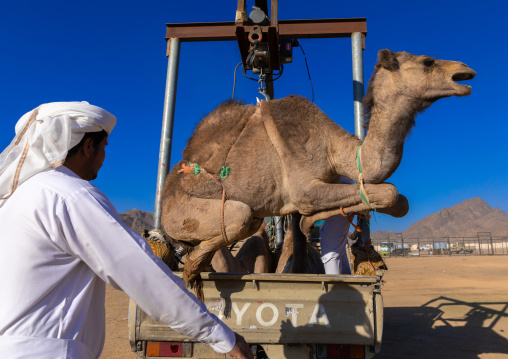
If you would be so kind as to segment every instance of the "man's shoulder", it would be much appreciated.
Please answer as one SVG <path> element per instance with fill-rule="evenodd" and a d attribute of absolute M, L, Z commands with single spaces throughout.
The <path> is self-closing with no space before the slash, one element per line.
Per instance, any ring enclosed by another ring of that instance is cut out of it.
<path fill-rule="evenodd" d="M 74 195 L 80 192 L 89 192 L 97 190 L 95 186 L 87 181 L 82 179 L 65 167 L 62 166 L 56 169 L 50 169 L 36 175 L 27 182 L 27 185 L 46 189 L 65 197 Z"/>

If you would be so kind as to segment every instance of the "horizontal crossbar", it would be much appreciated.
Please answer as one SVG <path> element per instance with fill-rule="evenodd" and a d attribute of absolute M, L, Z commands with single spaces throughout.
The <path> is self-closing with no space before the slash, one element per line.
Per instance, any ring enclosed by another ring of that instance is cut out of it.
<path fill-rule="evenodd" d="M 349 37 L 354 33 L 363 33 L 366 37 L 367 33 L 366 18 L 351 18 L 349 19 L 329 19 L 307 20 L 279 20 L 278 25 L 279 35 L 282 36 L 298 38 L 332 38 Z M 213 22 L 209 23 L 189 23 L 167 24 L 166 39 L 178 38 L 183 42 L 210 41 L 231 41 L 236 40 L 235 31 L 236 27 L 234 22 Z"/>

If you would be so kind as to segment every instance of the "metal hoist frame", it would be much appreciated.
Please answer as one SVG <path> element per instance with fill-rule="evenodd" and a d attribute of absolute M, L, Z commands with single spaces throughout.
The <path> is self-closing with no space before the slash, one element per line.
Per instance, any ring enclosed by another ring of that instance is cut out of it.
<path fill-rule="evenodd" d="M 251 31 L 253 27 L 237 20 L 236 22 L 202 23 L 167 24 L 166 32 L 168 61 L 162 126 L 153 225 L 155 229 L 161 229 L 161 199 L 164 183 L 170 168 L 172 142 L 176 102 L 176 95 L 181 42 L 237 40 L 244 63 L 248 53 L 247 31 Z M 269 39 L 269 47 L 278 47 L 278 35 L 297 39 L 313 38 L 350 37 L 352 46 L 353 86 L 355 133 L 359 139 L 363 141 L 365 137 L 364 121 L 364 113 L 362 103 L 364 92 L 363 59 L 363 51 L 365 47 L 366 25 L 366 18 L 342 19 L 296 20 L 277 20 L 278 7 L 276 0 L 272 0 L 271 5 L 272 20 L 270 26 L 260 26 L 259 31 Z M 266 101 L 273 99 L 273 84 L 270 80 L 272 73 L 267 74 L 261 71 L 259 91 Z M 279 64 L 279 59 L 272 53 L 270 59 Z M 239 0 L 238 5 L 238 10 L 246 2 Z M 369 228 L 367 221 L 363 226 L 368 234 Z"/>

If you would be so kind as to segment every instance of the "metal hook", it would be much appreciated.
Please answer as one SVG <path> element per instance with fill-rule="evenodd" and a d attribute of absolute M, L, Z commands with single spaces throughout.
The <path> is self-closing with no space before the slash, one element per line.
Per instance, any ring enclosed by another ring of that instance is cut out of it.
<path fill-rule="evenodd" d="M 260 85 L 260 87 L 258 89 L 259 93 L 265 98 L 265 101 L 269 101 L 271 100 L 270 96 L 266 93 L 266 87 L 264 87 L 265 77 L 266 75 L 262 72 L 262 68 L 261 71 L 261 75 L 260 73 L 258 82 Z"/>

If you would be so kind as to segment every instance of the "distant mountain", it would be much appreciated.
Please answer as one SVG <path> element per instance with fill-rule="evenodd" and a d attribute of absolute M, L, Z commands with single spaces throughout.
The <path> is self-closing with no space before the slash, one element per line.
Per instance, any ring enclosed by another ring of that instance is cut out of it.
<path fill-rule="evenodd" d="M 444 208 L 438 212 L 430 215 L 413 224 L 406 230 L 402 232 L 402 236 L 406 239 L 416 238 L 445 237 L 476 237 L 478 232 L 489 232 L 494 236 L 508 236 L 508 215 L 503 211 L 498 208 L 492 208 L 485 201 L 477 197 L 464 201 L 449 208 Z M 132 209 L 119 215 L 125 223 L 136 232 L 141 234 L 144 229 L 151 229 L 153 225 L 153 213 Z M 372 233 L 372 238 L 376 241 L 384 240 L 388 238 L 395 239 L 401 235 L 391 231 L 378 231 Z"/>
<path fill-rule="evenodd" d="M 508 215 L 503 211 L 498 208 L 491 208 L 485 201 L 477 197 L 462 202 L 449 208 L 444 208 L 438 212 L 430 215 L 413 224 L 406 230 L 402 232 L 402 236 L 406 239 L 415 238 L 438 237 L 476 237 L 478 232 L 489 232 L 494 236 L 508 236 Z M 396 232 L 374 232 L 372 237 L 376 240 L 380 240 L 388 238 L 395 238 Z"/>
<path fill-rule="evenodd" d="M 128 227 L 132 229 L 136 232 L 140 234 L 146 229 L 149 230 L 153 228 L 153 213 L 139 210 L 135 209 L 132 209 L 127 211 L 120 214 L 120 217 Z"/>
<path fill-rule="evenodd" d="M 400 234 L 394 231 L 374 231 L 376 232 L 372 232 L 371 235 L 372 240 L 377 242 L 386 240 L 387 239 L 396 239 Z"/>

